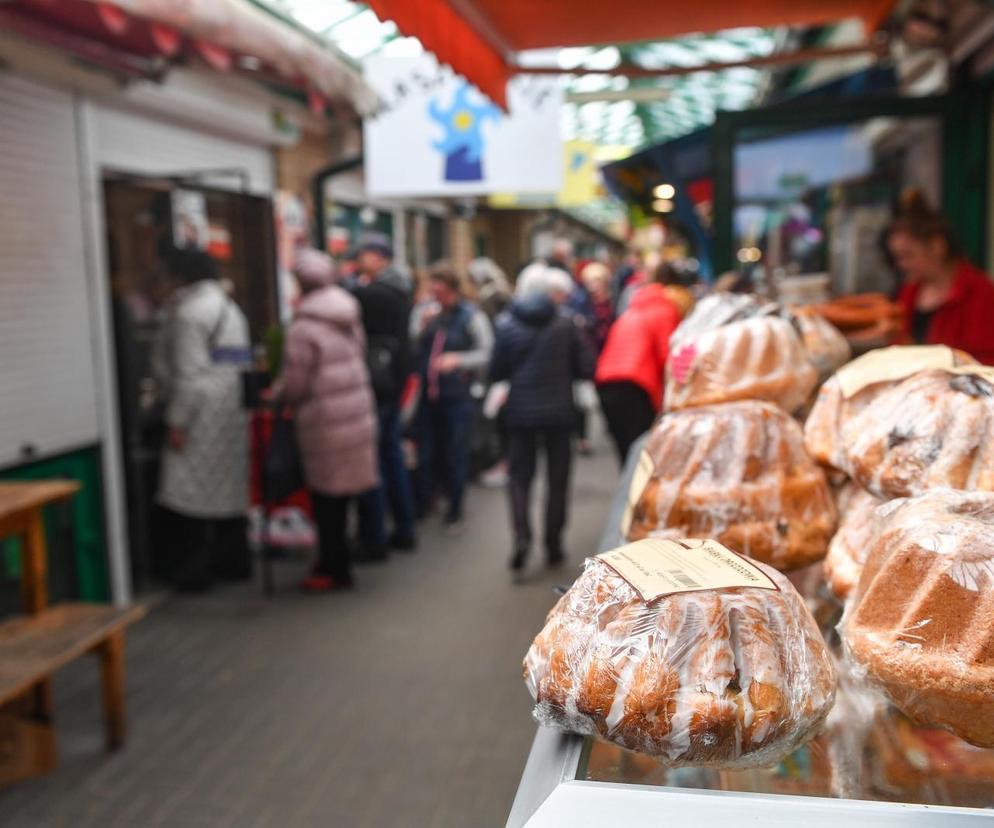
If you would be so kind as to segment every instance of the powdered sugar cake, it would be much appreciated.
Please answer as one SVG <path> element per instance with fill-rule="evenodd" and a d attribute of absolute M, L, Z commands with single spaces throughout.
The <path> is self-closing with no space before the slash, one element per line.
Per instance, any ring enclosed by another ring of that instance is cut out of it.
<path fill-rule="evenodd" d="M 936 489 L 916 498 L 894 500 L 877 509 L 878 533 L 864 566 L 855 600 L 843 619 L 842 632 L 848 654 L 884 689 L 897 707 L 920 724 L 942 726 L 977 746 L 994 747 L 994 494 Z"/>
<path fill-rule="evenodd" d="M 744 587 L 673 594 L 646 603 L 627 581 L 598 559 L 591 559 L 573 587 L 558 601 L 524 660 L 524 677 L 535 701 L 535 716 L 541 723 L 576 733 L 598 735 L 626 747 L 656 756 L 671 765 L 705 765 L 731 768 L 772 765 L 815 734 L 833 703 L 836 679 L 831 657 L 812 617 L 790 582 L 774 569 L 755 564 L 776 583 L 777 591 Z"/>
<path fill-rule="evenodd" d="M 667 413 L 655 425 L 646 446 L 654 468 L 647 484 L 634 502 L 628 540 L 637 540 L 651 535 L 674 537 L 714 537 L 733 550 L 783 569 L 801 567 L 823 557 L 835 528 L 835 507 L 824 472 L 806 454 L 799 425 L 777 406 L 760 402 L 737 402 Z"/>

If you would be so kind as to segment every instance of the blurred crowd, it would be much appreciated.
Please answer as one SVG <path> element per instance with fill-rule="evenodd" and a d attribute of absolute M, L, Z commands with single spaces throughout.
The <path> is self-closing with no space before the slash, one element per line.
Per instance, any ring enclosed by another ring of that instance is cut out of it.
<path fill-rule="evenodd" d="M 317 531 L 318 558 L 302 588 L 320 592 L 351 588 L 355 563 L 385 561 L 392 551 L 410 553 L 417 548 L 419 523 L 436 514 L 450 535 L 464 530 L 467 482 L 507 488 L 510 514 L 509 566 L 520 574 L 539 545 L 546 566 L 562 565 L 574 453 L 589 453 L 588 418 L 599 408 L 621 465 L 635 439 L 648 429 L 662 405 L 664 367 L 670 335 L 693 304 L 699 283 L 691 266 L 630 253 L 620 262 L 576 259 L 569 239 L 556 239 L 549 255 L 528 263 L 511 279 L 490 258 L 475 259 L 463 275 L 445 261 L 410 276 L 394 266 L 392 243 L 387 237 L 369 235 L 344 267 L 317 250 L 300 249 L 293 270 L 302 293 L 284 335 L 280 370 L 268 393 L 272 409 L 292 419 L 303 479 Z M 204 589 L 217 577 L 241 577 L 251 566 L 245 535 L 246 416 L 241 397 L 249 335 L 243 314 L 220 284 L 207 254 L 179 250 L 170 265 L 186 285 L 173 297 L 159 347 L 158 378 L 167 395 L 168 436 L 158 499 L 178 550 L 171 579 L 179 589 Z M 530 506 L 541 458 L 547 479 L 542 530 L 533 532 Z"/>

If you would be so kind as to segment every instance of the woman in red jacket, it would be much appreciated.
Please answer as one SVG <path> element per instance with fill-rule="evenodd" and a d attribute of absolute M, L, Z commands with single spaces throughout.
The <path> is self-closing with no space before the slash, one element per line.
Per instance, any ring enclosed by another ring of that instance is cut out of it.
<path fill-rule="evenodd" d="M 623 466 L 631 445 L 642 434 L 650 428 L 657 413 L 662 407 L 664 369 L 671 335 L 680 321 L 678 310 L 667 294 L 664 284 L 669 280 L 669 269 L 664 263 L 656 270 L 653 279 L 635 292 L 627 308 L 612 326 L 597 365 L 595 379 L 603 412 Z"/>
<path fill-rule="evenodd" d="M 904 332 L 906 340 L 919 344 L 942 344 L 965 351 L 987 365 L 994 363 L 994 285 L 985 273 L 974 266 L 959 254 L 947 220 L 941 215 L 931 210 L 919 192 L 911 191 L 903 196 L 900 211 L 888 230 L 887 243 L 895 264 L 905 281 L 897 298 L 904 311 Z"/>

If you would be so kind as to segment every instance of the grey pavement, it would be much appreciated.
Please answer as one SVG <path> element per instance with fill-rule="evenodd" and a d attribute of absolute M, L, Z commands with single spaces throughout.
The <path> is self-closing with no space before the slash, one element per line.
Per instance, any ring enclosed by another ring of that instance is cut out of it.
<path fill-rule="evenodd" d="M 416 555 L 396 555 L 384 566 L 359 569 L 360 587 L 352 594 L 324 596 L 300 595 L 293 586 L 304 571 L 303 561 L 278 565 L 278 595 L 265 599 L 255 584 L 222 589 L 205 596 L 168 598 L 131 632 L 128 645 L 129 742 L 117 755 L 103 753 L 96 663 L 79 661 L 56 675 L 56 712 L 62 762 L 57 772 L 0 793 L 0 827 L 9 828 L 156 826 L 231 828 L 266 826 L 503 826 L 534 734 L 529 698 L 521 679 L 520 660 L 555 598 L 551 587 L 570 580 L 583 556 L 595 552 L 619 472 L 603 440 L 595 456 L 576 460 L 566 571 L 545 572 L 536 553 L 524 584 L 513 585 L 506 567 L 511 545 L 504 491 L 471 489 L 464 535 L 447 538 L 437 523 L 426 523 Z"/>

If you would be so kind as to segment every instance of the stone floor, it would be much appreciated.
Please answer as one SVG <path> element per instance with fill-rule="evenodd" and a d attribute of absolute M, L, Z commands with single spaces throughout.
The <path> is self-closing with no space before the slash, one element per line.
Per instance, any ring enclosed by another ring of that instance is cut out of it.
<path fill-rule="evenodd" d="M 102 752 L 97 673 L 93 662 L 74 663 L 57 676 L 55 686 L 62 764 L 54 774 L 0 794 L 0 824 L 6 828 L 150 826 L 357 826 L 503 826 L 534 734 L 528 695 L 520 679 L 520 659 L 555 598 L 551 587 L 570 579 L 571 571 L 545 572 L 537 559 L 524 584 L 512 585 L 506 565 L 510 544 L 504 493 L 474 488 L 470 495 L 465 534 L 447 538 L 435 522 L 424 526 L 420 550 L 414 556 L 394 556 L 387 565 L 359 570 L 360 588 L 344 596 L 305 596 L 294 591 L 303 563 L 278 566 L 279 594 L 267 600 L 255 585 L 163 601 L 132 633 L 128 643 L 130 735 L 127 748 L 112 757 Z M 568 543 L 572 567 L 596 547 L 618 470 L 603 442 L 595 456 L 578 460 Z"/>

